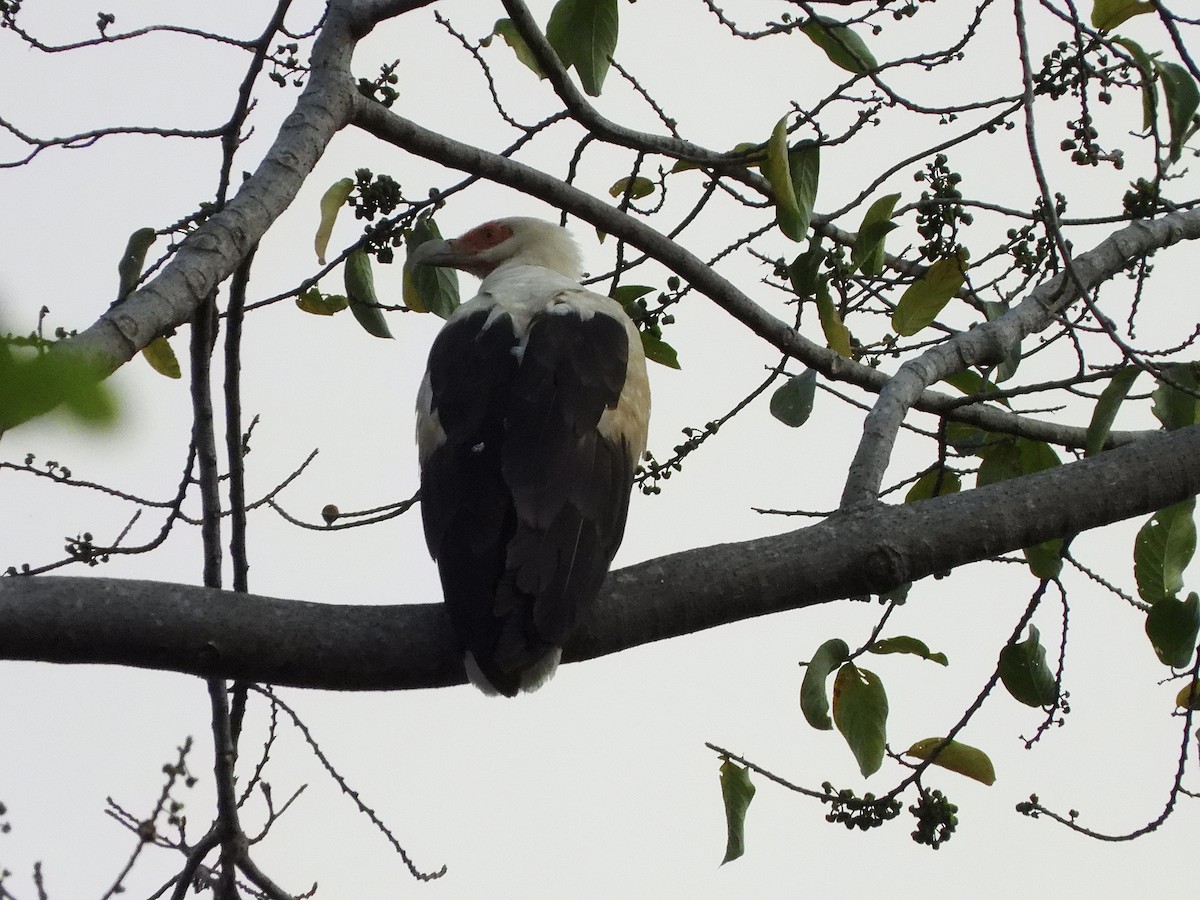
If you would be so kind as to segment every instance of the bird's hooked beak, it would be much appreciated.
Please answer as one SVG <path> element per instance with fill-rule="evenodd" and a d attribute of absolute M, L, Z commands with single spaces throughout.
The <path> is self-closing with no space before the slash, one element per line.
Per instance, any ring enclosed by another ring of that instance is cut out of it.
<path fill-rule="evenodd" d="M 415 266 L 419 265 L 459 267 L 464 260 L 462 252 L 455 245 L 455 241 L 446 239 L 436 239 L 427 241 L 419 245 L 409 256 L 407 260 L 407 266 Z"/>

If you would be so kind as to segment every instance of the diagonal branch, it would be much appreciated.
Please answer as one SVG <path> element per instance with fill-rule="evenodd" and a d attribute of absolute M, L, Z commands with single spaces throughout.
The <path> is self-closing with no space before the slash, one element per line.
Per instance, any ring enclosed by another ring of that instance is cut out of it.
<path fill-rule="evenodd" d="M 1200 492 L 1200 426 L 1165 434 L 1043 472 L 915 504 L 869 507 L 840 513 L 819 524 L 782 535 L 680 552 L 611 573 L 593 617 L 567 648 L 566 660 L 578 661 L 752 617 L 872 593 L 1005 552 L 1154 511 Z M 0 579 L 0 659 L 113 664 L 322 689 L 375 690 L 447 686 L 466 680 L 441 604 L 411 604 L 388 607 L 329 605 L 226 592 L 179 584 L 88 578 L 36 577 Z"/>
<path fill-rule="evenodd" d="M 1022 302 L 997 319 L 960 333 L 903 364 L 886 385 L 864 424 L 864 432 L 849 472 L 842 499 L 843 508 L 875 500 L 897 435 L 908 409 L 917 406 L 929 386 L 969 367 L 999 363 L 1024 337 L 1044 330 L 1071 304 L 1124 269 L 1133 260 L 1182 241 L 1200 239 L 1200 209 L 1166 215 L 1158 220 L 1139 220 L 1109 236 L 1095 248 L 1073 259 L 1071 268 L 1034 289 Z"/>
<path fill-rule="evenodd" d="M 833 380 L 844 381 L 878 394 L 891 378 L 887 373 L 849 359 L 802 336 L 786 322 L 769 313 L 725 277 L 668 237 L 607 203 L 559 179 L 516 161 L 449 138 L 401 117 L 366 98 L 357 97 L 352 123 L 378 138 L 421 157 L 502 184 L 551 204 L 640 249 L 679 275 L 767 343 Z M 962 405 L 962 398 L 927 390 L 924 383 L 909 406 L 997 432 L 1018 434 L 1033 439 L 1079 448 L 1086 446 L 1086 429 L 1026 417 L 988 405 Z M 1129 260 L 1136 249 L 1127 246 L 1126 229 L 1101 245 Z M 1140 438 L 1144 433 L 1125 432 L 1111 434 L 1109 447 Z M 1168 242 L 1155 223 L 1138 223 L 1130 228 L 1154 224 L 1154 234 Z"/>
<path fill-rule="evenodd" d="M 349 66 L 360 27 L 347 0 L 334 0 L 329 7 L 324 25 L 314 45 L 309 82 L 260 165 L 226 205 L 188 236 L 158 276 L 104 313 L 95 323 L 72 339 L 60 342 L 25 374 L 31 384 L 46 381 L 45 373 L 65 359 L 83 363 L 96 378 L 103 378 L 120 367 L 156 337 L 188 321 L 200 303 L 224 282 L 293 200 L 330 141 L 349 119 L 355 94 Z M 43 408 L 30 415 L 50 410 L 62 398 L 46 395 Z M 20 422 L 0 421 L 1 431 Z"/>

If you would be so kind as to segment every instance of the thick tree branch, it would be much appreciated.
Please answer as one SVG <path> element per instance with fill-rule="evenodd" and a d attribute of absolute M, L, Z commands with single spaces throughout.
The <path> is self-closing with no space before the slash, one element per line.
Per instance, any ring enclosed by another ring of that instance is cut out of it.
<path fill-rule="evenodd" d="M 879 591 L 983 558 L 1151 512 L 1200 492 L 1200 426 L 1166 434 L 1033 475 L 916 504 L 868 507 L 840 513 L 817 525 L 777 536 L 677 553 L 616 571 L 608 578 L 596 613 L 568 647 L 564 658 L 574 662 L 752 617 Z M 461 663 L 440 604 L 337 606 L 231 593 L 179 584 L 84 578 L 35 577 L 0 579 L 0 659 L 115 664 L 322 689 L 389 689 L 446 686 L 464 681 Z"/>
<path fill-rule="evenodd" d="M 83 363 L 101 379 L 130 359 L 156 337 L 188 321 L 200 303 L 225 281 L 293 200 L 335 133 L 344 126 L 350 115 L 356 93 L 350 73 L 350 62 L 357 34 L 364 27 L 351 14 L 354 6 L 345 0 L 331 1 L 322 30 L 314 43 L 309 80 L 292 113 L 283 121 L 275 141 L 257 169 L 227 204 L 188 236 L 158 276 L 104 313 L 94 324 L 70 340 L 61 341 L 44 357 L 45 365 L 31 366 L 26 374 L 31 384 L 46 381 L 44 370 L 68 359 Z M 62 398 L 46 394 L 43 408 L 32 415 L 47 411 Z M 0 421 L 0 431 L 21 423 Z"/>

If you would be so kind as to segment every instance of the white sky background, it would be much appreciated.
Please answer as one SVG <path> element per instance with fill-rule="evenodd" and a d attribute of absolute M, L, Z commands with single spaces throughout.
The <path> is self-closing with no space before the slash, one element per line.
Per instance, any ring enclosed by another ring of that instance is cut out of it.
<path fill-rule="evenodd" d="M 961 807 L 959 832 L 937 853 L 910 841 L 911 816 L 865 835 L 823 822 L 825 808 L 757 778 L 744 859 L 718 869 L 726 835 L 711 740 L 809 788 L 824 782 L 882 793 L 901 775 L 891 763 L 865 784 L 839 735 L 810 730 L 798 711 L 799 661 L 830 636 L 860 645 L 879 613 L 878 605 L 842 603 L 755 620 L 563 668 L 545 691 L 507 703 L 465 688 L 360 695 L 282 690 L 339 769 L 387 823 L 422 869 L 450 868 L 444 880 L 420 886 L 329 780 L 295 731 L 285 728 L 267 776 L 278 799 L 310 786 L 254 855 L 278 883 L 298 893 L 319 881 L 321 897 L 790 897 L 838 890 L 842 896 L 924 897 L 933 889 L 970 897 L 1154 895 L 1194 881 L 1178 864 L 1193 857 L 1197 811 L 1186 803 L 1163 831 L 1130 844 L 1100 844 L 1012 812 L 1031 792 L 1100 831 L 1125 832 L 1158 815 L 1176 763 L 1180 723 L 1167 715 L 1174 695 L 1132 609 L 1072 576 L 1069 722 L 1026 753 L 1017 736 L 1031 734 L 1041 716 L 998 691 L 960 738 L 990 752 L 1000 777 L 990 789 L 947 772 L 926 777 Z M 0 791 L 13 831 L 0 835 L 0 866 L 14 871 L 9 890 L 31 897 L 30 865 L 42 859 L 53 900 L 99 896 L 131 850 L 134 839 L 102 813 L 108 795 L 139 815 L 150 810 L 177 744 L 194 735 L 191 837 L 203 834 L 211 804 L 207 698 L 202 681 L 174 674 L 0 663 Z M 357 510 L 409 497 L 417 484 L 411 403 L 438 319 L 392 315 L 393 342 L 368 338 L 346 313 L 332 320 L 303 315 L 288 301 L 250 315 L 246 328 L 244 413 L 262 415 L 247 462 L 248 495 L 261 496 L 319 446 L 315 465 L 280 498 L 290 513 L 315 522 L 324 503 Z M 27 332 L 46 303 L 50 326 L 86 327 L 116 294 L 116 263 L 133 229 L 171 224 L 213 193 L 218 144 L 117 136 L 84 151 L 48 151 L 28 167 L 0 171 L 0 323 Z M 658 497 L 635 496 L 618 567 L 673 551 L 781 531 L 800 523 L 753 514 L 749 506 L 833 508 L 859 431 L 858 416 L 821 394 L 813 421 L 793 432 L 770 418 L 765 396 L 694 456 Z M 210 128 L 226 120 L 244 66 L 241 54 L 169 35 L 47 58 L 0 34 L 0 115 L 41 136 L 121 123 Z M 619 56 L 696 142 L 717 148 L 765 138 L 792 98 L 816 97 L 840 75 L 804 37 L 737 44 L 699 4 L 624 4 Z M 916 635 L 951 657 L 948 670 L 910 657 L 879 657 L 865 664 L 882 675 L 892 704 L 888 733 L 894 749 L 948 730 L 974 696 L 1035 585 L 1022 566 L 974 566 L 917 586 L 887 633 Z M 415 511 L 381 526 L 324 534 L 294 529 L 266 511 L 250 519 L 251 589 L 256 593 L 333 603 L 430 602 L 439 592 Z M 162 500 L 174 494 L 190 422 L 186 383 L 165 380 L 136 359 L 112 379 L 123 401 L 120 428 L 101 436 L 38 421 L 4 436 L 3 458 L 56 459 L 80 477 Z M 762 379 L 776 357 L 704 298 L 690 295 L 667 334 L 684 361 L 681 373 L 655 366 L 651 450 L 665 460 L 685 425 L 699 426 L 723 413 Z M 494 149 L 515 138 L 491 113 L 480 70 L 425 10 L 379 28 L 358 50 L 355 72 L 373 78 L 380 63 L 401 58 L 399 114 Z M 267 238 L 252 275 L 251 300 L 290 288 L 315 268 L 311 245 L 320 193 L 361 165 L 396 176 L 411 197 L 459 178 L 350 132 L 339 135 L 297 201 Z M 57 558 L 64 536 L 91 530 L 101 542 L 118 534 L 133 511 L 107 498 L 0 471 L 0 566 Z M 880 127 L 880 137 L 824 154 L 819 210 L 841 205 L 910 140 L 913 151 L 944 135 Z M 254 36 L 270 4 L 113 2 L 117 31 L 164 20 Z M 953 157 L 957 169 L 1015 207 L 1028 205 L 1032 187 L 1016 133 L 996 136 L 987 156 Z M 197 534 L 182 527 L 160 551 L 76 574 L 199 582 Z M 932 48 L 958 32 L 967 4 L 942 3 L 870 42 L 880 59 Z M 451 234 L 503 213 L 554 216 L 554 210 L 503 189 L 483 186 L 455 199 L 438 221 Z M 1008 34 L 990 56 L 906 85 L 925 102 L 942 102 L 976 79 L 1010 77 L 1018 63 Z M 498 43 L 486 52 L 513 112 L 525 122 L 544 116 L 551 94 Z M 95 4 L 27 0 L 24 23 L 50 41 L 92 36 Z M 1116 582 L 1132 584 L 1131 524 L 1082 538 L 1074 548 Z M 253 169 L 295 96 L 264 82 L 239 168 Z M 500 4 L 443 2 L 439 8 L 470 39 L 488 33 Z M 177 870 L 177 856 L 149 852 L 128 883 L 130 897 L 146 896 Z M 656 128 L 614 72 L 599 106 L 634 127 Z M 603 162 L 590 153 L 580 185 L 598 194 L 626 172 L 628 153 Z M 781 297 L 755 281 L 767 273 L 743 257 L 726 268 L 760 301 L 782 314 Z M 686 242 L 706 258 L 740 232 L 715 218 Z M 905 437 L 891 475 L 901 478 L 934 459 L 932 445 Z M 566 129 L 537 140 L 523 160 L 557 166 Z M 574 223 L 591 269 L 605 271 L 611 248 Z M 375 268 L 382 298 L 399 302 L 400 265 Z M 266 717 L 252 704 L 242 763 L 251 763 Z M 1053 647 L 1060 618 L 1049 599 L 1035 620 Z M 775 15 L 783 5 L 728 3 L 730 16 Z M 1166 36 L 1133 21 L 1122 31 L 1160 48 Z M 1043 114 L 1049 157 L 1067 116 Z M 911 166 L 883 188 L 916 198 Z M 334 248 L 354 240 L 359 226 L 346 214 L 334 234 Z M 147 540 L 159 523 L 145 514 L 127 542 Z M 1058 171 L 1054 187 L 1079 187 L 1077 173 Z M 1074 191 L 1072 213 L 1102 212 Z M 1134 174 L 1107 177 L 1104 199 Z M 797 248 L 778 235 L 772 252 L 793 255 Z M 13 141 L 0 140 L 4 160 L 23 152 Z M 1128 105 L 1108 114 L 1139 123 Z M 1146 319 L 1140 343 L 1157 342 Z M 552 3 L 533 4 L 543 23 Z M 340 274 L 321 285 L 339 292 Z"/>

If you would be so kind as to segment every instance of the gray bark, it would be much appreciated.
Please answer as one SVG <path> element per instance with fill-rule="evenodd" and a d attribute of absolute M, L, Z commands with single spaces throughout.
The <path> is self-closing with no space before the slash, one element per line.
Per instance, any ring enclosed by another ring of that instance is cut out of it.
<path fill-rule="evenodd" d="M 915 504 L 865 507 L 837 514 L 816 525 L 776 536 L 686 551 L 618 570 L 610 574 L 594 614 L 567 648 L 564 660 L 579 661 L 745 619 L 881 591 L 977 560 L 1154 511 L 1200 492 L 1200 425 L 1159 436 L 1037 474 Z M 156 582 L 44 576 L 0 579 L 0 659 L 113 664 L 322 689 L 377 690 L 442 686 L 464 681 L 461 663 L 440 604 L 420 603 L 383 607 L 319 604 Z"/>

